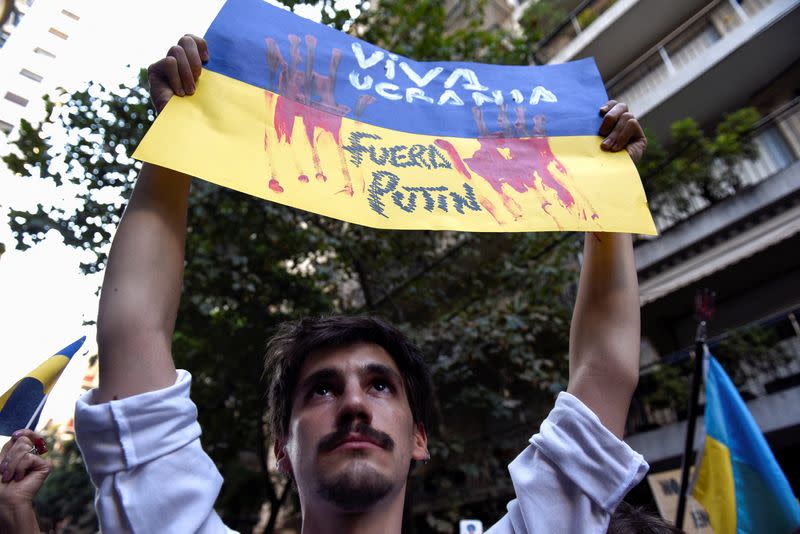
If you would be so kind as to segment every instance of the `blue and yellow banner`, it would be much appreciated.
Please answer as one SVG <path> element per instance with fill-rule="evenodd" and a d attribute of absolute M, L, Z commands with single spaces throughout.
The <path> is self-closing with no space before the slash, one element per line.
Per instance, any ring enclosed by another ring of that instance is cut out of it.
<path fill-rule="evenodd" d="M 720 365 L 706 349 L 706 376 L 705 441 L 693 494 L 706 510 L 715 534 L 750 534 L 755 533 L 790 534 L 800 529 L 800 505 L 758 426 L 732 382 Z"/>
<path fill-rule="evenodd" d="M 0 435 L 9 436 L 18 429 L 29 428 L 34 429 L 38 421 L 39 415 L 47 397 L 69 361 L 83 344 L 85 340 L 84 336 L 49 358 L 20 380 L 0 397 Z"/>
<path fill-rule="evenodd" d="M 258 197 L 359 224 L 382 228 L 493 231 L 589 230 L 654 234 L 655 229 L 637 171 L 626 152 L 611 154 L 600 150 L 600 108 L 608 99 L 593 59 L 551 66 L 523 67 L 454 62 L 415 62 L 258 0 L 228 0 L 205 35 L 211 55 L 192 97 L 172 98 L 133 155 L 139 159 L 187 173 Z"/>

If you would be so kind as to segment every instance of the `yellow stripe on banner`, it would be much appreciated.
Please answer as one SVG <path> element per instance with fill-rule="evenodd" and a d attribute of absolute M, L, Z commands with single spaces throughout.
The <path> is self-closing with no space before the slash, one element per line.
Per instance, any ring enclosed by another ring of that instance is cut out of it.
<path fill-rule="evenodd" d="M 69 358 L 62 355 L 56 355 L 49 358 L 26 376 L 39 380 L 44 385 L 44 395 L 49 394 L 61 373 L 69 362 Z"/>
<path fill-rule="evenodd" d="M 730 452 L 725 445 L 707 435 L 701 463 L 693 494 L 698 501 L 702 504 L 709 516 L 710 521 L 715 534 L 736 534 L 736 501 L 734 480 Z"/>
<path fill-rule="evenodd" d="M 334 102 L 315 102 L 310 108 L 275 94 L 210 71 L 203 71 L 194 97 L 172 98 L 133 155 L 139 159 L 176 170 L 255 196 L 324 215 L 376 228 L 484 231 L 522 231 L 583 230 L 656 234 L 641 183 L 633 163 L 625 152 L 612 154 L 601 151 L 599 136 L 509 138 L 450 138 L 411 134 L 373 126 L 326 112 L 344 109 Z M 528 117 L 521 122 L 540 132 L 547 127 L 540 118 Z M 366 94 L 360 105 L 371 104 Z"/>

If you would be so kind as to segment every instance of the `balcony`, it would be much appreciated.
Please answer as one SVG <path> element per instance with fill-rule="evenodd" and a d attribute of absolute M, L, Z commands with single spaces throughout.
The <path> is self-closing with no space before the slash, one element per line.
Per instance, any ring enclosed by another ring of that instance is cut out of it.
<path fill-rule="evenodd" d="M 800 157 L 800 97 L 798 97 L 763 118 L 750 134 L 757 150 L 757 157 L 752 160 L 743 160 L 736 169 L 739 180 L 739 189 L 751 188 L 757 184 L 793 165 Z M 689 212 L 671 212 L 667 209 L 655 216 L 655 222 L 660 234 L 696 213 L 709 207 L 709 201 L 697 195 L 691 198 Z M 737 193 L 738 189 L 729 191 L 730 195 Z"/>
<path fill-rule="evenodd" d="M 800 5 L 794 0 L 741 0 L 718 0 L 710 3 L 607 82 L 607 90 L 612 97 L 627 103 L 657 137 L 665 140 L 675 116 L 691 116 L 702 124 L 713 121 L 724 112 L 741 106 L 753 92 L 777 76 L 800 57 L 800 48 L 788 45 L 796 39 L 796 28 L 800 26 Z"/>
<path fill-rule="evenodd" d="M 711 205 L 698 196 L 694 201 L 694 212 L 689 219 L 685 213 L 657 217 L 656 222 L 662 233 L 658 239 L 638 241 L 635 247 L 636 264 L 640 279 L 640 301 L 643 306 L 654 306 L 662 317 L 678 317 L 682 312 L 673 301 L 691 300 L 691 286 L 709 277 L 717 277 L 718 289 L 727 288 L 737 294 L 744 279 L 755 285 L 757 277 L 765 292 L 787 274 L 781 270 L 800 262 L 794 260 L 795 254 L 784 255 L 800 235 L 800 144 L 800 98 L 796 98 L 765 118 L 752 134 L 759 153 L 757 159 L 739 163 L 740 188 L 723 200 Z M 756 301 L 740 302 L 746 310 L 765 305 L 770 299 L 761 298 Z M 787 299 L 792 292 L 776 289 L 771 300 Z M 680 325 L 683 335 L 691 335 L 692 324 Z M 722 271 L 736 272 L 740 276 L 721 276 Z"/>
<path fill-rule="evenodd" d="M 541 63 L 561 63 L 585 57 L 595 57 L 603 79 L 609 79 L 637 58 L 643 50 L 647 50 L 659 36 L 665 35 L 706 4 L 708 0 L 671 0 L 668 4 L 660 0 L 586 0 L 576 7 L 557 29 L 546 37 L 538 47 L 537 56 Z"/>
<path fill-rule="evenodd" d="M 585 57 L 594 57 L 611 97 L 627 102 L 631 108 L 658 137 L 665 138 L 672 120 L 679 116 L 692 116 L 702 124 L 715 119 L 725 111 L 741 107 L 749 95 L 800 58 L 800 48 L 788 44 L 796 41 L 795 28 L 800 27 L 800 4 L 794 0 L 673 0 L 667 4 L 657 0 L 585 0 L 551 33 L 540 42 L 535 54 L 540 63 L 560 63 Z"/>

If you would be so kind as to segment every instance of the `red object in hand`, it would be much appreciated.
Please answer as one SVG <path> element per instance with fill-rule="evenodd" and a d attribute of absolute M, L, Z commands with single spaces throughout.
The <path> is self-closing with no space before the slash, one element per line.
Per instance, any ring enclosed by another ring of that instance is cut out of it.
<path fill-rule="evenodd" d="M 34 441 L 34 446 L 36 450 L 36 453 L 40 455 L 48 452 L 48 448 L 44 439 L 38 436 Z"/>

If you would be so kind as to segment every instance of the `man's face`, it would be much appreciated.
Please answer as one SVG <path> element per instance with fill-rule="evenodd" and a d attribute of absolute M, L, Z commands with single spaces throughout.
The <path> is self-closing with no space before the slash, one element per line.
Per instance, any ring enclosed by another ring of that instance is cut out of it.
<path fill-rule="evenodd" d="M 282 470 L 293 474 L 303 503 L 320 499 L 345 511 L 357 511 L 366 509 L 388 496 L 404 490 L 411 459 L 422 460 L 427 457 L 427 439 L 423 427 L 414 423 L 402 378 L 394 361 L 382 347 L 368 343 L 359 343 L 345 347 L 311 353 L 301 368 L 294 395 L 288 436 L 285 442 L 275 443 L 276 457 Z"/>

